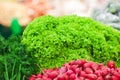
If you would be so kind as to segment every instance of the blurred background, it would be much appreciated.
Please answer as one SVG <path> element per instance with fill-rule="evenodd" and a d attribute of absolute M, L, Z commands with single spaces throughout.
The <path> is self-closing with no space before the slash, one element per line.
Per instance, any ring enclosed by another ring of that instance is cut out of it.
<path fill-rule="evenodd" d="M 0 34 L 4 36 L 6 38 L 10 36 L 11 34 L 20 35 L 21 35 L 24 30 L 29 23 L 36 18 L 45 15 L 59 16 L 66 15 L 72 15 L 74 14 L 79 16 L 92 17 L 92 18 L 108 25 L 110 25 L 119 30 L 120 18 L 120 1 L 118 0 L 0 0 Z"/>

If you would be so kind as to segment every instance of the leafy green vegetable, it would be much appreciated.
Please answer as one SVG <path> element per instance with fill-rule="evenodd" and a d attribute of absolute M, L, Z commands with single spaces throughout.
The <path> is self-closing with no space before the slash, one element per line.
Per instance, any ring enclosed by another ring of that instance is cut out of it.
<path fill-rule="evenodd" d="M 28 55 L 27 56 L 27 52 L 24 47 L 21 43 L 21 36 L 11 36 L 7 39 L 4 39 L 4 37 L 0 36 L 0 80 L 1 80 L 7 79 L 14 78 L 15 75 L 18 79 L 20 76 L 20 79 L 25 78 L 26 80 L 28 76 L 35 72 L 35 68 L 37 68 L 33 66 L 36 64 L 33 63 L 34 61 L 35 60 Z M 6 73 L 3 73 L 4 72 Z"/>
<path fill-rule="evenodd" d="M 25 48 L 29 51 L 29 55 L 35 57 L 37 60 L 36 64 L 37 62 L 38 66 L 39 64 L 40 70 L 44 68 L 58 67 L 64 63 L 74 59 L 83 59 L 90 60 L 98 62 L 106 62 L 110 60 L 114 60 L 118 64 L 120 60 L 119 55 L 120 57 L 120 33 L 116 30 L 109 26 L 107 26 L 98 22 L 93 20 L 93 19 L 85 17 L 80 17 L 73 15 L 69 15 L 71 16 L 52 17 L 54 16 L 43 16 L 39 18 L 36 19 L 28 25 L 24 32 L 22 37 L 23 37 L 22 43 L 27 47 Z"/>

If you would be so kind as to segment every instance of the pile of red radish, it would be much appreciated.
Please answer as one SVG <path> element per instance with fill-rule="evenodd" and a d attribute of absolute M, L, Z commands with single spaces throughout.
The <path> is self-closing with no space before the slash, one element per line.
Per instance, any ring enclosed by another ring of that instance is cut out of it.
<path fill-rule="evenodd" d="M 102 65 L 104 64 L 100 64 L 93 62 L 88 62 L 84 60 L 74 60 L 76 61 L 72 61 L 68 63 L 65 63 L 61 68 L 47 69 L 43 70 L 43 72 L 41 74 L 33 75 L 28 79 L 31 80 L 120 80 L 120 68 L 116 68 L 115 65 L 116 64 L 112 61 L 109 61 L 107 64 L 107 66 Z"/>

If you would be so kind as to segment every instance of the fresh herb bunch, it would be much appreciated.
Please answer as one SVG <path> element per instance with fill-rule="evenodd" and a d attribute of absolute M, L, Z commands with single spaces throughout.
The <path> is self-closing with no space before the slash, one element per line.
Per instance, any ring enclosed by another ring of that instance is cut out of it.
<path fill-rule="evenodd" d="M 35 72 L 36 71 L 34 71 L 36 67 L 34 67 L 33 60 L 34 59 L 27 55 L 27 52 L 24 47 L 21 43 L 21 36 L 11 36 L 7 39 L 3 38 L 5 37 L 0 36 L 0 45 L 1 43 L 0 48 L 0 73 L 1 77 L 0 75 L 0 80 L 6 80 L 6 78 L 10 80 L 15 80 L 15 79 L 19 80 L 19 79 L 17 79 L 18 74 L 20 75 L 20 79 L 23 80 L 24 79 L 22 78 L 27 79 L 28 76 Z M 20 67 L 20 71 L 19 69 Z M 16 78 L 14 79 L 12 78 Z"/>
<path fill-rule="evenodd" d="M 120 66 L 119 64 L 120 58 L 119 59 L 120 53 L 120 33 L 116 30 L 109 26 L 107 26 L 98 22 L 93 20 L 93 19 L 85 17 L 79 17 L 75 15 L 72 15 L 68 16 L 55 17 L 51 16 L 43 16 L 34 20 L 28 25 L 24 32 L 22 37 L 23 37 L 22 43 L 26 46 L 27 51 L 29 51 L 29 55 L 35 57 L 37 60 L 37 64 L 39 65 L 40 69 L 40 71 L 44 68 L 58 67 L 62 65 L 64 63 L 74 59 L 83 59 L 90 60 L 98 62 L 105 62 L 105 63 L 110 60 L 112 60 L 116 62 Z"/>

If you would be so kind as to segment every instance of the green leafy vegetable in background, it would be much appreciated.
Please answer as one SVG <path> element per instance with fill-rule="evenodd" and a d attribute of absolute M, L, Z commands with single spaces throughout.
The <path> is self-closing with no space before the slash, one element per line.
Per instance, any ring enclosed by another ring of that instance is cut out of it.
<path fill-rule="evenodd" d="M 10 26 L 12 34 L 16 35 L 20 35 L 22 32 L 22 28 L 20 24 L 19 23 L 17 18 L 13 18 L 11 24 L 11 26 Z"/>
<path fill-rule="evenodd" d="M 26 54 L 27 52 L 24 47 L 21 43 L 21 36 L 11 36 L 7 39 L 3 38 L 5 37 L 0 36 L 0 80 L 20 80 L 18 79 L 25 80 L 23 79 L 27 80 L 28 76 L 35 72 L 36 71 L 34 71 L 36 67 L 34 67 L 34 63 L 32 62 L 35 60 Z M 16 79 L 13 79 L 14 78 Z"/>
<path fill-rule="evenodd" d="M 83 58 L 87 60 L 90 60 L 98 62 L 105 62 L 105 63 L 110 60 L 112 60 L 116 62 L 118 66 L 120 66 L 119 62 L 120 60 L 119 55 L 120 57 L 120 33 L 116 30 L 111 27 L 105 25 L 93 20 L 93 19 L 85 17 L 80 17 L 73 15 L 69 15 L 71 16 L 52 17 L 54 16 L 43 16 L 39 18 L 36 19 L 28 25 L 24 32 L 22 37 L 23 37 L 22 43 L 27 47 L 25 48 L 29 51 L 29 55 L 34 57 L 37 59 L 37 63 L 39 66 L 41 72 L 41 69 L 45 68 L 58 67 L 64 63 L 74 59 L 79 59 Z"/>

